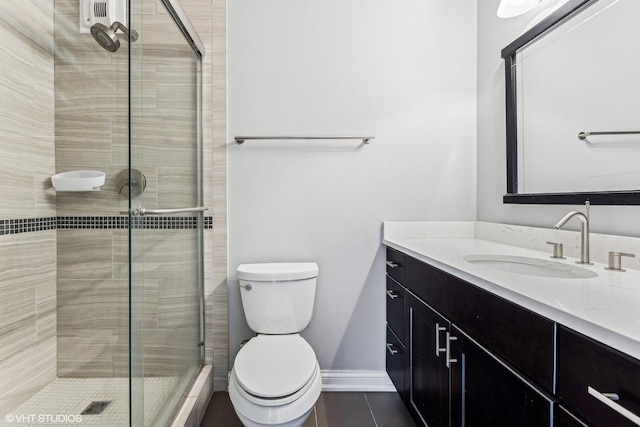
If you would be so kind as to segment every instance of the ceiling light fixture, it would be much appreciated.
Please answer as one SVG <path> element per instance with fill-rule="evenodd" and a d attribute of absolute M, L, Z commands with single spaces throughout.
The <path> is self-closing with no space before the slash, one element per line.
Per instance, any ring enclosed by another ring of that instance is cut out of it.
<path fill-rule="evenodd" d="M 517 16 L 525 13 L 531 10 L 537 6 L 541 0 L 501 0 L 497 12 L 497 16 L 501 18 L 509 18 Z"/>

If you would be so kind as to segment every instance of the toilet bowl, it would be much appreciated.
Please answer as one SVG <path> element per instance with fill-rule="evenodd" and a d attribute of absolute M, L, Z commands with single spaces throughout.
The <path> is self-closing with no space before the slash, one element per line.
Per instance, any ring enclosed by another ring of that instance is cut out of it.
<path fill-rule="evenodd" d="M 309 325 L 315 297 L 315 287 L 318 268 L 316 263 L 278 263 L 274 264 L 247 264 L 237 267 L 243 308 L 249 327 L 258 334 L 246 343 L 237 354 L 230 377 L 229 393 L 235 412 L 246 427 L 300 427 L 311 413 L 321 391 L 322 385 L 321 373 L 314 350 L 299 333 Z"/>

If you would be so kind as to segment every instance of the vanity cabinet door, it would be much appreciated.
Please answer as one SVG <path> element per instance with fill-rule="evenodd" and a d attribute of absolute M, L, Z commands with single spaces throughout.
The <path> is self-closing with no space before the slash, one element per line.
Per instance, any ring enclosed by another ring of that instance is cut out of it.
<path fill-rule="evenodd" d="M 589 427 L 581 421 L 574 415 L 564 408 L 559 406 L 555 413 L 555 420 L 554 427 Z"/>
<path fill-rule="evenodd" d="M 640 425 L 640 361 L 560 325 L 558 332 L 558 361 L 557 394 L 566 407 L 595 427 L 607 427 L 611 426 L 622 427 Z M 627 417 L 619 413 L 628 411 Z"/>
<path fill-rule="evenodd" d="M 451 334 L 457 338 L 452 344 L 451 358 L 457 360 L 451 364 L 451 425 L 455 427 L 520 426 L 529 426 L 533 427 L 552 426 L 552 418 L 553 408 L 556 404 L 554 400 L 525 380 L 505 363 L 479 344 L 472 340 L 454 325 Z"/>
<path fill-rule="evenodd" d="M 405 334 L 405 289 L 393 279 L 387 275 L 386 282 L 386 304 L 387 324 L 404 345 L 406 345 Z"/>
<path fill-rule="evenodd" d="M 409 375 L 409 409 L 418 425 L 426 425 L 430 427 L 441 427 L 449 425 L 449 370 L 446 365 L 445 354 L 447 336 L 450 324 L 447 320 L 413 295 L 407 293 L 408 321 Z"/>

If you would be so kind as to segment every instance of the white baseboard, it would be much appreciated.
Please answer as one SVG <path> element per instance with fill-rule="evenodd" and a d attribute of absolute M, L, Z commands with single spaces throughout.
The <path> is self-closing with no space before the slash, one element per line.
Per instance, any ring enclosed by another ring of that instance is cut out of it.
<path fill-rule="evenodd" d="M 322 380 L 322 391 L 331 392 L 395 392 L 396 390 L 388 375 L 385 371 L 361 371 L 339 370 L 321 370 Z"/>

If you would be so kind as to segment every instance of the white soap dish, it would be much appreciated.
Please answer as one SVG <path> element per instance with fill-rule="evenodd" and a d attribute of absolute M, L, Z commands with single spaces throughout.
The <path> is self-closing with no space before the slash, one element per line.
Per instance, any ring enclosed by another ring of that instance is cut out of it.
<path fill-rule="evenodd" d="M 99 171 L 83 170 L 60 173 L 52 176 L 51 179 L 53 185 L 57 191 L 100 191 L 100 188 L 105 182 L 106 173 Z"/>

